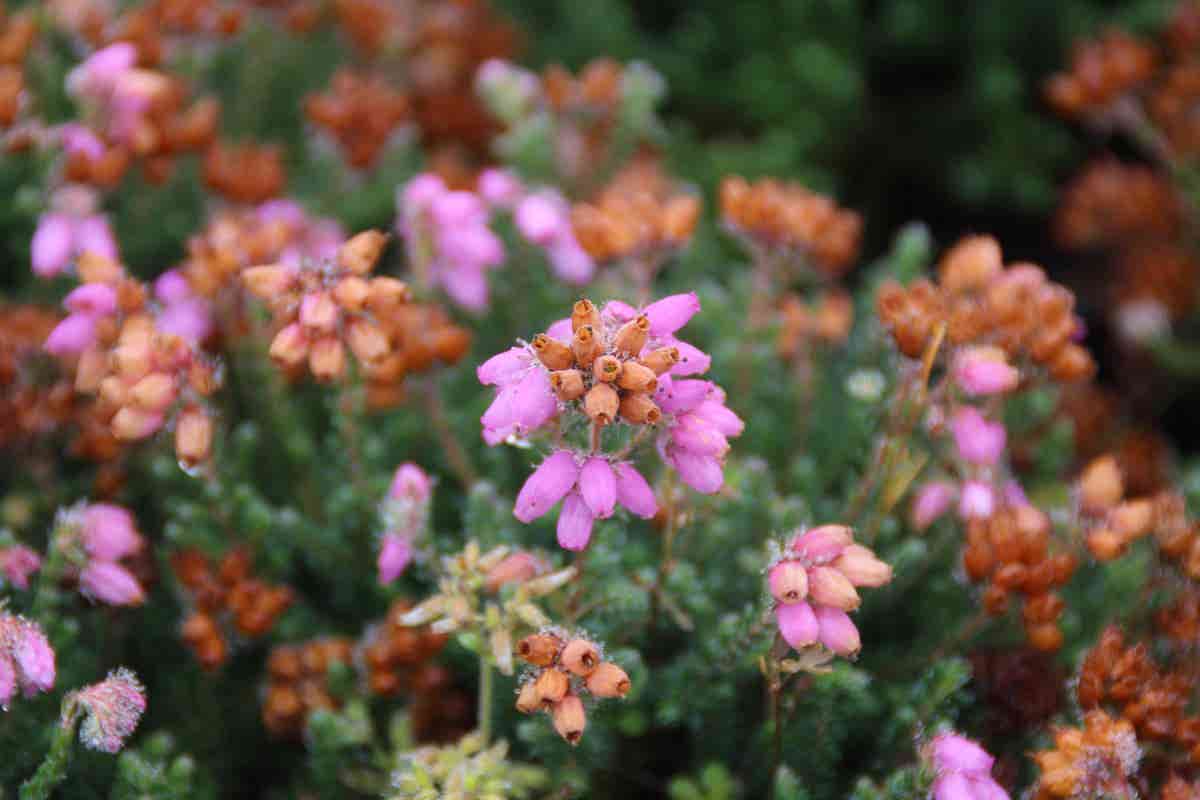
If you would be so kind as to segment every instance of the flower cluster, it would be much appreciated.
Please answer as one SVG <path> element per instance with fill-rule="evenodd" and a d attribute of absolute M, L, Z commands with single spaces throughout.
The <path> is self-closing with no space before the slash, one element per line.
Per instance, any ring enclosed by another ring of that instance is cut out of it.
<path fill-rule="evenodd" d="M 397 468 L 386 498 L 381 506 L 380 514 L 385 524 L 385 530 L 381 538 L 381 546 L 377 564 L 380 583 L 387 585 L 401 575 L 413 558 L 419 540 L 425 533 L 428 526 L 429 508 L 433 487 L 433 480 L 419 466 L 407 461 Z"/>
<path fill-rule="evenodd" d="M 7 531 L 0 538 L 0 581 L 6 581 L 13 586 L 23 591 L 29 588 L 31 575 L 40 569 L 42 561 L 41 557 L 36 551 L 22 544 L 5 542 Z"/>
<path fill-rule="evenodd" d="M 1094 40 L 1082 41 L 1077 44 L 1072 55 L 1070 71 L 1053 75 L 1046 84 L 1046 96 L 1059 113 L 1070 117 L 1100 116 L 1111 112 L 1115 103 L 1149 79 L 1155 70 L 1157 59 L 1153 48 L 1148 44 L 1120 31 L 1110 31 Z"/>
<path fill-rule="evenodd" d="M 481 419 L 485 441 L 494 445 L 513 437 L 529 436 L 557 418 L 560 431 L 590 430 L 590 449 L 559 447 L 528 478 L 513 509 L 516 517 L 528 523 L 563 501 L 558 527 L 559 544 L 568 549 L 581 550 L 588 545 L 594 519 L 611 517 L 617 501 L 639 517 L 651 518 L 658 506 L 645 479 L 624 456 L 649 427 L 659 427 L 658 452 L 689 486 L 704 493 L 716 493 L 723 484 L 722 462 L 729 446 L 726 438 L 740 434 L 744 423 L 724 405 L 724 392 L 712 382 L 687 377 L 706 372 L 710 356 L 674 336 L 700 308 L 694 293 L 670 296 L 638 310 L 614 300 L 601 310 L 586 299 L 576 302 L 570 318 L 558 322 L 530 342 L 496 355 L 477 369 L 480 382 L 498 387 L 496 398 Z M 604 433 L 614 429 L 617 436 L 629 429 L 637 430 L 634 442 L 622 444 Z M 621 446 L 615 454 L 606 451 L 606 442 Z"/>
<path fill-rule="evenodd" d="M 582 698 L 589 695 L 595 698 L 623 698 L 631 689 L 630 679 L 621 667 L 603 659 L 601 647 L 585 638 L 573 637 L 557 629 L 550 628 L 522 639 L 517 646 L 518 656 L 532 667 L 521 683 L 515 707 L 524 714 L 546 710 L 551 716 L 555 730 L 562 738 L 573 746 L 578 744 L 586 726 L 586 713 Z"/>
<path fill-rule="evenodd" d="M 187 603 L 192 609 L 181 625 L 181 637 L 205 669 L 215 670 L 227 661 L 235 637 L 257 638 L 263 636 L 273 628 L 277 620 L 294 602 L 294 593 L 286 586 L 270 584 L 253 574 L 251 552 L 242 548 L 235 548 L 226 553 L 215 566 L 199 550 L 187 549 L 178 551 L 171 557 L 171 565 L 176 578 L 187 594 Z"/>
<path fill-rule="evenodd" d="M 328 671 L 335 662 L 350 666 L 353 658 L 354 641 L 343 637 L 323 637 L 295 645 L 281 645 L 272 650 L 267 662 L 268 684 L 262 707 L 262 717 L 264 725 L 273 736 L 294 738 L 302 735 L 308 715 L 319 709 L 337 709 L 342 704 L 328 691 Z"/>
<path fill-rule="evenodd" d="M 85 714 L 80 730 L 80 739 L 88 748 L 114 754 L 121 750 L 125 741 L 135 730 L 147 705 L 145 690 L 134 674 L 129 670 L 122 668 L 110 673 L 105 680 L 72 693 L 73 701 Z"/>
<path fill-rule="evenodd" d="M 7 711 L 8 706 L 19 688 L 26 697 L 53 689 L 56 675 L 55 654 L 42 630 L 36 623 L 8 613 L 0 606 L 0 710 Z"/>
<path fill-rule="evenodd" d="M 927 744 L 926 755 L 936 776 L 932 790 L 932 800 L 1009 800 L 1009 794 L 990 776 L 995 759 L 974 741 L 956 733 L 946 732 L 936 736 Z"/>
<path fill-rule="evenodd" d="M 776 341 L 776 351 L 780 358 L 786 361 L 795 361 L 808 351 L 811 343 L 834 345 L 842 344 L 849 336 L 854 320 L 854 310 L 853 301 L 849 293 L 844 290 L 836 289 L 825 293 L 815 302 L 806 302 L 797 294 L 788 294 L 781 303 L 779 332 Z"/>
<path fill-rule="evenodd" d="M 892 580 L 892 569 L 868 548 L 854 543 L 852 530 L 848 526 L 831 524 L 817 527 L 796 534 L 768 569 L 767 578 L 769 590 L 775 601 L 774 611 L 780 634 L 788 646 L 802 651 L 819 643 L 827 650 L 842 656 L 853 656 L 862 648 L 859 632 L 848 614 L 858 608 L 862 601 L 855 587 L 880 587 Z"/>
<path fill-rule="evenodd" d="M 69 574 L 77 579 L 80 591 L 89 598 L 109 605 L 122 606 L 138 606 L 146 599 L 144 590 L 129 563 L 145 549 L 147 543 L 138 531 L 132 513 L 120 506 L 102 503 L 81 504 L 61 510 L 56 519 L 54 536 L 51 546 L 67 564 Z"/>
<path fill-rule="evenodd" d="M 32 269 L 40 277 L 50 278 L 63 273 L 83 254 L 90 253 L 111 261 L 119 260 L 118 248 L 107 217 L 99 209 L 99 200 L 94 190 L 78 185 L 69 185 L 59 189 L 52 195 L 49 209 L 40 217 L 30 245 Z"/>
<path fill-rule="evenodd" d="M 1054 798 L 1102 797 L 1116 800 L 1134 800 L 1138 795 L 1128 779 L 1136 770 L 1142 754 L 1131 724 L 1124 720 L 1115 720 L 1099 710 L 1086 713 L 1083 728 L 1061 728 L 1054 733 L 1054 748 L 1036 752 L 1033 757 L 1041 771 L 1036 800 L 1050 800 Z"/>
<path fill-rule="evenodd" d="M 410 116 L 410 101 L 405 94 L 395 89 L 382 78 L 341 69 L 334 74 L 328 91 L 308 96 L 304 108 L 307 118 L 336 142 L 348 164 L 357 169 L 366 169 L 374 165 L 392 138 L 394 131 Z"/>
<path fill-rule="evenodd" d="M 205 153 L 203 164 L 203 180 L 210 190 L 232 202 L 251 205 L 261 204 L 280 194 L 286 179 L 282 152 L 278 146 L 262 145 L 246 142 L 235 144 L 217 140 Z"/>
<path fill-rule="evenodd" d="M 396 600 L 391 606 L 385 619 L 367 629 L 361 643 L 362 664 L 366 672 L 367 685 L 374 694 L 389 696 L 410 692 L 420 693 L 441 681 L 433 672 L 442 670 L 430 661 L 444 648 L 448 636 L 430 631 L 427 627 L 415 628 L 403 624 L 402 618 L 412 607 L 406 600 Z"/>

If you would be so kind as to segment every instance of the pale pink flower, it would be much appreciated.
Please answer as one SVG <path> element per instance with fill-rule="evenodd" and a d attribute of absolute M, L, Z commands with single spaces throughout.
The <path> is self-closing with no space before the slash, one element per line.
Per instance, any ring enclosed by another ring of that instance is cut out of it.
<path fill-rule="evenodd" d="M 477 182 L 478 193 L 491 207 L 511 208 L 519 201 L 524 192 L 524 187 L 516 174 L 509 170 L 491 167 L 483 170 L 479 175 Z"/>
<path fill-rule="evenodd" d="M 951 420 L 951 427 L 959 455 L 966 461 L 972 464 L 988 466 L 994 465 L 1002 455 L 1006 444 L 1006 430 L 1002 423 L 989 421 L 973 406 L 962 406 Z"/>
<path fill-rule="evenodd" d="M 88 349 L 96 340 L 96 318 L 87 314 L 68 314 L 49 334 L 43 346 L 45 350 L 53 355 L 60 356 L 76 355 Z"/>
<path fill-rule="evenodd" d="M 946 512 L 953 503 L 957 495 L 957 488 L 954 484 L 947 481 L 934 481 L 927 483 L 918 490 L 912 504 L 911 515 L 912 526 L 918 530 L 924 530 Z"/>
<path fill-rule="evenodd" d="M 996 503 L 995 492 L 989 484 L 978 480 L 969 480 L 962 485 L 959 503 L 959 515 L 965 519 L 983 519 L 990 518 L 994 512 Z"/>
<path fill-rule="evenodd" d="M 403 498 L 416 502 L 427 502 L 431 497 L 433 485 L 433 481 L 427 473 L 414 463 L 410 462 L 405 462 L 398 467 L 393 477 L 389 490 L 389 498 Z"/>
<path fill-rule="evenodd" d="M 55 654 L 45 634 L 37 624 L 27 619 L 0 611 L 0 708 L 5 708 L 19 687 L 26 697 L 50 690 L 54 685 L 56 674 Z"/>
<path fill-rule="evenodd" d="M 576 285 L 583 285 L 591 280 L 595 272 L 595 265 L 591 258 L 578 243 L 570 220 L 570 208 L 565 198 L 557 191 L 546 189 L 526 196 L 517 205 L 514 211 L 514 220 L 518 230 L 525 239 L 536 246 L 543 248 L 557 277 L 565 282 Z"/>
<path fill-rule="evenodd" d="M 998 348 L 979 346 L 964 348 L 956 354 L 951 367 L 951 372 L 955 381 L 966 394 L 973 396 L 987 396 L 1005 393 L 1014 390 L 1019 383 L 1020 377 L 1018 370 L 1008 363 L 1005 353 Z"/>
<path fill-rule="evenodd" d="M 194 344 L 201 342 L 209 336 L 214 326 L 210 302 L 193 292 L 186 278 L 176 268 L 165 272 L 156 279 L 154 285 L 154 295 L 160 306 L 156 315 L 156 327 L 162 332 L 176 335 Z"/>
<path fill-rule="evenodd" d="M 80 729 L 80 740 L 89 748 L 115 754 L 121 750 L 127 738 L 134 732 L 147 705 L 145 689 L 130 670 L 122 668 L 108 674 L 105 680 L 78 691 L 74 697 L 86 714 Z"/>
<path fill-rule="evenodd" d="M 33 271 L 40 277 L 48 278 L 63 273 L 75 259 L 87 251 L 116 262 L 119 258 L 116 242 L 106 217 L 95 209 L 99 203 L 93 191 L 76 186 L 68 186 L 57 191 L 51 201 L 51 208 L 40 217 L 30 245 Z"/>
<path fill-rule="evenodd" d="M 0 548 L 0 576 L 19 589 L 24 590 L 29 589 L 29 577 L 41 567 L 41 557 L 37 552 L 23 545 L 17 544 Z"/>
<path fill-rule="evenodd" d="M 103 503 L 92 503 L 83 510 L 82 525 L 83 544 L 88 556 L 93 560 L 114 562 L 139 551 L 143 544 L 143 539 L 137 531 L 131 512 L 120 506 Z"/>
<path fill-rule="evenodd" d="M 378 570 L 378 580 L 381 585 L 389 584 L 398 578 L 412 561 L 414 554 L 412 543 L 409 539 L 394 532 L 390 532 L 383 535 L 377 566 Z"/>
<path fill-rule="evenodd" d="M 117 563 L 104 561 L 91 561 L 81 571 L 79 580 L 81 591 L 88 597 L 109 605 L 122 606 L 131 606 L 140 605 L 144 600 L 144 590 L 133 574 Z"/>
<path fill-rule="evenodd" d="M 990 776 L 994 758 L 975 742 L 956 733 L 948 732 L 937 735 L 926 747 L 924 753 L 936 775 L 932 791 L 933 800 L 1009 800 L 1009 794 Z"/>

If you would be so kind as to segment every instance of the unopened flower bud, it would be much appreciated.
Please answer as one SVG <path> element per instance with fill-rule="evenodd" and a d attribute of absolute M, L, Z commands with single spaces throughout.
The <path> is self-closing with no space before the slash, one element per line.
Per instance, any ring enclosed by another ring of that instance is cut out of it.
<path fill-rule="evenodd" d="M 163 423 L 163 417 L 161 413 L 125 406 L 118 410 L 111 421 L 111 428 L 114 436 L 121 440 L 130 441 L 146 438 L 160 429 Z"/>
<path fill-rule="evenodd" d="M 658 383 L 656 374 L 652 369 L 634 361 L 630 361 L 625 363 L 617 382 L 619 387 L 635 392 L 652 393 L 657 389 Z"/>
<path fill-rule="evenodd" d="M 1086 513 L 1100 513 L 1116 505 L 1122 498 L 1124 490 L 1121 474 L 1115 458 L 1109 454 L 1093 460 L 1085 469 L 1079 480 L 1080 504 Z"/>
<path fill-rule="evenodd" d="M 531 346 L 541 363 L 548 369 L 556 371 L 568 369 L 573 366 L 575 359 L 570 347 L 555 339 L 544 334 L 539 334 L 531 341 Z M 579 363 L 592 363 L 588 361 Z"/>
<path fill-rule="evenodd" d="M 801 562 L 794 560 L 783 560 L 772 567 L 768 574 L 768 584 L 772 596 L 783 603 L 796 603 L 804 600 L 808 593 L 808 579 L 807 570 Z"/>
<path fill-rule="evenodd" d="M 530 680 L 522 685 L 517 698 L 516 705 L 517 710 L 526 714 L 532 713 L 543 708 L 543 703 L 537 692 L 535 681 Z"/>
<path fill-rule="evenodd" d="M 1086 544 L 1089 551 L 1097 560 L 1104 562 L 1114 560 L 1124 553 L 1126 542 L 1125 538 L 1110 528 L 1097 528 L 1087 533 Z"/>
<path fill-rule="evenodd" d="M 126 606 L 140 605 L 144 600 L 144 591 L 134 576 L 122 566 L 111 562 L 93 561 L 80 572 L 80 587 L 84 594 L 109 605 Z"/>
<path fill-rule="evenodd" d="M 892 578 L 892 568 L 880 559 L 868 548 L 852 544 L 847 546 L 840 557 L 831 565 L 848 578 L 854 586 L 877 587 L 887 584 Z"/>
<path fill-rule="evenodd" d="M 583 729 L 587 727 L 587 713 L 583 709 L 583 701 L 573 694 L 565 697 L 554 705 L 551 715 L 554 719 L 554 728 L 563 739 L 573 746 L 579 744 L 579 740 L 583 738 Z"/>
<path fill-rule="evenodd" d="M 175 439 L 175 447 L 177 458 L 186 465 L 191 466 L 209 460 L 213 436 L 213 423 L 208 414 L 199 406 L 191 406 L 181 413 L 176 424 Z"/>
<path fill-rule="evenodd" d="M 860 605 L 861 600 L 851 581 L 837 569 L 829 566 L 818 566 L 809 570 L 809 591 L 813 602 L 820 605 L 826 605 L 846 611 L 854 610 Z"/>
<path fill-rule="evenodd" d="M 263 300 L 272 300 L 278 297 L 290 289 L 294 280 L 293 273 L 285 267 L 278 265 L 265 265 L 248 268 L 241 273 L 242 279 L 249 291 L 257 297 Z"/>
<path fill-rule="evenodd" d="M 600 662 L 600 656 L 598 648 L 592 643 L 583 639 L 573 639 L 564 645 L 560 658 L 560 664 L 574 674 L 584 678 L 590 675 Z"/>
<path fill-rule="evenodd" d="M 307 339 L 301 326 L 297 323 L 291 323 L 280 330 L 273 339 L 269 349 L 269 354 L 271 358 L 286 367 L 294 367 L 303 362 L 308 355 L 309 348 Z"/>
<path fill-rule="evenodd" d="M 309 356 L 309 367 L 317 381 L 331 381 L 339 379 L 345 374 L 345 351 L 340 339 L 331 336 L 320 338 L 313 343 Z"/>
<path fill-rule="evenodd" d="M 89 748 L 110 753 L 118 752 L 135 729 L 146 707 L 145 690 L 131 671 L 120 669 L 112 673 L 103 681 L 80 690 L 77 694 L 77 700 L 87 713 L 80 729 L 80 740 Z"/>
<path fill-rule="evenodd" d="M 597 383 L 586 394 L 583 401 L 585 414 L 595 423 L 599 425 L 606 425 L 612 422 L 617 415 L 620 405 L 620 399 L 616 390 L 606 383 Z"/>
<path fill-rule="evenodd" d="M 577 399 L 583 395 L 585 390 L 582 373 L 576 369 L 566 369 L 552 372 L 549 377 L 550 383 L 560 401 L 569 402 Z"/>
<path fill-rule="evenodd" d="M 651 326 L 649 318 L 643 314 L 627 322 L 618 329 L 614 341 L 615 349 L 620 353 L 630 356 L 636 357 L 646 345 Z"/>
<path fill-rule="evenodd" d="M 357 276 L 348 276 L 339 281 L 333 289 L 333 296 L 338 305 L 349 311 L 359 311 L 364 308 L 370 293 L 370 285 L 364 278 Z"/>
<path fill-rule="evenodd" d="M 176 394 L 176 382 L 174 376 L 161 372 L 154 372 L 144 377 L 134 384 L 129 393 L 129 400 L 138 408 L 150 411 L 162 412 L 174 401 Z"/>
<path fill-rule="evenodd" d="M 365 275 L 371 271 L 387 243 L 388 236 L 376 230 L 367 230 L 356 235 L 342 244 L 337 253 L 337 262 L 340 267 L 358 275 Z"/>
<path fill-rule="evenodd" d="M 406 282 L 386 276 L 380 276 L 370 279 L 370 289 L 367 304 L 372 311 L 378 313 L 408 302 L 411 297 L 411 292 Z"/>
<path fill-rule="evenodd" d="M 628 394 L 621 398 L 619 409 L 622 419 L 635 425 L 657 425 L 662 418 L 662 412 L 648 394 Z"/>
<path fill-rule="evenodd" d="M 517 644 L 518 655 L 525 661 L 535 666 L 545 667 L 553 664 L 557 658 L 562 642 L 557 636 L 549 633 L 530 634 Z"/>
<path fill-rule="evenodd" d="M 685 243 L 692 235 L 700 214 L 701 208 L 699 199 L 693 195 L 683 194 L 671 198 L 663 209 L 662 224 L 662 235 L 669 242 L 677 246 Z"/>
<path fill-rule="evenodd" d="M 542 702 L 550 704 L 558 703 L 568 694 L 570 681 L 567 673 L 553 667 L 548 667 L 541 672 L 535 681 L 535 687 L 538 697 Z"/>
<path fill-rule="evenodd" d="M 623 373 L 622 368 L 622 364 L 615 356 L 609 355 L 602 355 L 596 359 L 593 365 L 593 376 L 596 381 L 606 382 L 610 383 L 616 381 Z"/>
<path fill-rule="evenodd" d="M 301 301 L 299 315 L 299 321 L 308 333 L 328 333 L 335 330 L 340 315 L 338 307 L 330 293 L 322 291 L 304 295 Z"/>
<path fill-rule="evenodd" d="M 356 358 L 365 365 L 378 361 L 387 355 L 389 349 L 387 337 L 377 325 L 365 319 L 360 319 L 355 321 L 347 328 L 346 337 L 348 345 Z"/>
<path fill-rule="evenodd" d="M 630 679 L 624 670 L 612 662 L 601 662 L 587 678 L 586 683 L 588 690 L 595 696 L 601 698 L 609 698 L 624 697 L 629 691 L 631 687 Z"/>
<path fill-rule="evenodd" d="M 600 329 L 602 324 L 600 313 L 596 306 L 589 300 L 585 298 L 576 302 L 573 307 L 571 319 L 573 332 L 586 325 L 590 325 L 595 329 Z"/>
<path fill-rule="evenodd" d="M 640 362 L 653 371 L 657 376 L 666 372 L 680 360 L 680 353 L 677 347 L 670 346 L 659 348 L 647 354 Z"/>
<path fill-rule="evenodd" d="M 1139 538 L 1150 532 L 1154 525 L 1154 509 L 1153 502 L 1147 498 L 1123 502 L 1110 512 L 1108 523 L 1112 528 L 1127 540 L 1131 541 Z"/>
<path fill-rule="evenodd" d="M 597 336 L 597 329 L 589 325 L 585 325 L 575 331 L 570 348 L 574 356 L 574 360 L 581 366 L 592 364 L 600 354 L 602 345 Z"/>

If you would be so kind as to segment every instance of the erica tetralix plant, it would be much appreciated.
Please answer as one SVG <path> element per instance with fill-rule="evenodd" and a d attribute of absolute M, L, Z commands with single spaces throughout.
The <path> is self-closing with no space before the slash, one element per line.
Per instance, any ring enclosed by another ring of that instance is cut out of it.
<path fill-rule="evenodd" d="M 546 332 L 492 357 L 477 369 L 480 382 L 498 387 L 497 396 L 482 418 L 484 440 L 493 445 L 545 432 L 553 436 L 554 450 L 524 483 L 513 512 L 522 522 L 531 522 L 562 501 L 557 540 L 566 550 L 584 550 L 590 539 L 594 520 L 611 517 L 617 504 L 648 520 L 658 511 L 654 493 L 632 460 L 638 448 L 656 429 L 658 455 L 691 487 L 703 493 L 716 493 L 724 484 L 723 465 L 729 438 L 741 434 L 744 422 L 725 405 L 725 392 L 714 383 L 692 377 L 706 372 L 712 359 L 705 353 L 674 335 L 701 309 L 695 293 L 673 295 L 638 309 L 614 300 L 601 309 L 585 298 L 575 304 L 571 317 L 554 323 Z"/>

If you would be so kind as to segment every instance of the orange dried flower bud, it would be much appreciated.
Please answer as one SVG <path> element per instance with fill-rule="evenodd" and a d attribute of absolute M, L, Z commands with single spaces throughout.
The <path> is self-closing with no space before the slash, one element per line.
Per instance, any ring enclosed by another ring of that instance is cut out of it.
<path fill-rule="evenodd" d="M 385 276 L 371 278 L 369 283 L 370 289 L 367 305 L 372 311 L 379 312 L 385 311 L 395 306 L 407 303 L 411 298 L 411 292 L 406 282 L 397 279 Z"/>
<path fill-rule="evenodd" d="M 1028 575 L 1028 569 L 1024 564 L 1018 563 L 1006 563 L 997 570 L 993 577 L 994 582 L 999 586 L 1005 589 L 1013 590 L 1022 588 Z"/>
<path fill-rule="evenodd" d="M 602 355 L 596 359 L 593 365 L 593 376 L 595 380 L 610 383 L 616 381 L 622 374 L 622 364 L 615 356 L 609 355 Z"/>
<path fill-rule="evenodd" d="M 294 277 L 291 271 L 280 265 L 252 266 L 241 273 L 242 279 L 248 290 L 257 297 L 264 300 L 273 300 L 290 289 L 293 285 Z"/>
<path fill-rule="evenodd" d="M 570 347 L 574 359 L 582 368 L 592 364 L 601 353 L 602 345 L 597 335 L 597 330 L 589 325 L 584 325 L 574 332 L 573 338 Z M 561 366 L 546 365 L 552 369 L 564 368 L 571 365 L 569 363 Z"/>
<path fill-rule="evenodd" d="M 335 286 L 333 290 L 333 296 L 338 305 L 349 311 L 358 311 L 364 308 L 370 293 L 370 283 L 362 277 L 352 275 L 342 279 Z"/>
<path fill-rule="evenodd" d="M 1089 378 L 1094 374 L 1096 367 L 1095 363 L 1088 351 L 1079 345 L 1071 343 L 1062 348 L 1048 366 L 1051 376 L 1056 380 L 1064 382 L 1073 382 Z"/>
<path fill-rule="evenodd" d="M 892 567 L 881 560 L 869 549 L 859 545 L 851 544 L 844 549 L 841 555 L 831 565 L 843 574 L 854 586 L 881 587 L 892 580 Z"/>
<path fill-rule="evenodd" d="M 658 385 L 656 373 L 651 369 L 637 362 L 631 361 L 625 363 L 617 382 L 620 387 L 631 391 L 650 394 L 656 390 Z"/>
<path fill-rule="evenodd" d="M 89 393 L 96 391 L 107 372 L 108 364 L 108 354 L 95 346 L 84 351 L 79 360 L 76 368 L 75 387 L 78 392 Z"/>
<path fill-rule="evenodd" d="M 668 242 L 677 246 L 685 243 L 693 235 L 701 210 L 701 204 L 697 197 L 690 195 L 677 195 L 668 200 L 664 209 L 661 226 L 663 238 Z"/>
<path fill-rule="evenodd" d="M 555 704 L 552 710 L 552 718 L 556 732 L 571 745 L 577 745 L 581 738 L 586 726 L 586 714 L 581 699 L 573 694 L 563 698 Z"/>
<path fill-rule="evenodd" d="M 1084 470 L 1079 479 L 1080 505 L 1086 513 L 1100 513 L 1118 504 L 1124 493 L 1122 477 L 1116 459 L 1111 455 L 1106 455 L 1093 460 Z"/>
<path fill-rule="evenodd" d="M 629 691 L 631 687 L 630 679 L 624 670 L 612 662 L 601 662 L 587 678 L 586 683 L 588 690 L 597 697 L 604 698 L 624 697 Z"/>
<path fill-rule="evenodd" d="M 1030 643 L 1035 649 L 1045 652 L 1054 652 L 1062 648 L 1063 640 L 1063 633 L 1057 624 L 1053 622 L 1044 623 L 1026 626 L 1026 634 Z"/>
<path fill-rule="evenodd" d="M 269 354 L 272 359 L 287 367 L 294 367 L 304 361 L 308 354 L 309 344 L 301 326 L 297 323 L 291 323 L 280 330 L 273 339 L 269 349 Z"/>
<path fill-rule="evenodd" d="M 586 677 L 591 674 L 600 662 L 600 656 L 598 648 L 593 643 L 583 639 L 574 639 L 567 642 L 563 648 L 560 657 L 560 664 L 572 673 L 581 677 Z"/>
<path fill-rule="evenodd" d="M 992 236 L 973 236 L 962 239 L 945 254 L 939 269 L 939 282 L 946 289 L 952 292 L 974 292 L 982 289 L 1003 270 L 1003 259 L 1000 245 Z"/>
<path fill-rule="evenodd" d="M 90 250 L 81 254 L 77 260 L 77 271 L 82 283 L 98 283 L 115 284 L 124 277 L 124 271 L 119 263 Z"/>
<path fill-rule="evenodd" d="M 1125 549 L 1126 541 L 1121 535 L 1109 528 L 1098 528 L 1089 532 L 1086 539 L 1086 544 L 1089 551 L 1097 560 L 1104 562 L 1113 560 L 1121 556 Z"/>
<path fill-rule="evenodd" d="M 346 365 L 345 350 L 340 339 L 331 336 L 320 338 L 313 343 L 309 356 L 309 366 L 314 377 L 319 381 L 331 381 L 339 379 L 344 375 Z"/>
<path fill-rule="evenodd" d="M 990 573 L 994 564 L 994 560 L 991 547 L 986 543 L 981 543 L 977 545 L 970 545 L 964 550 L 963 557 L 964 568 L 969 578 L 974 581 L 982 580 Z"/>
<path fill-rule="evenodd" d="M 1140 499 L 1123 502 L 1110 512 L 1108 523 L 1110 527 L 1128 541 L 1136 540 L 1149 533 L 1154 525 L 1154 510 L 1152 501 L 1145 499 Z"/>
<path fill-rule="evenodd" d="M 355 235 L 341 246 L 337 254 L 337 263 L 342 268 L 359 275 L 365 275 L 371 271 L 387 243 L 388 236 L 376 230 L 368 230 Z"/>
<path fill-rule="evenodd" d="M 1066 604 L 1058 594 L 1047 592 L 1027 599 L 1023 611 L 1023 617 L 1028 625 L 1051 623 L 1063 613 Z"/>
<path fill-rule="evenodd" d="M 575 359 L 571 348 L 556 339 L 543 334 L 537 334 L 530 343 L 532 348 L 542 364 L 551 370 L 564 370 L 573 366 Z"/>
<path fill-rule="evenodd" d="M 606 425 L 610 423 L 616 418 L 620 405 L 620 399 L 616 390 L 606 383 L 598 383 L 589 390 L 584 397 L 583 404 L 585 413 L 595 423 L 599 425 Z"/>
<path fill-rule="evenodd" d="M 530 634 L 517 644 L 517 652 L 520 658 L 532 665 L 545 667 L 554 663 L 557 658 L 562 642 L 558 636 L 548 633 Z"/>
<path fill-rule="evenodd" d="M 136 406 L 145 410 L 160 412 L 164 410 L 174 401 L 177 389 L 174 376 L 161 372 L 153 372 L 137 381 L 130 390 L 128 399 Z"/>
<path fill-rule="evenodd" d="M 175 439 L 175 447 L 177 458 L 186 465 L 191 466 L 207 461 L 210 456 L 213 437 L 213 423 L 209 415 L 199 406 L 191 406 L 181 413 L 176 424 Z"/>
<path fill-rule="evenodd" d="M 305 330 L 311 334 L 322 333 L 331 333 L 336 329 L 340 314 L 338 307 L 329 292 L 323 291 L 306 295 L 302 298 L 300 306 L 299 319 Z"/>
<path fill-rule="evenodd" d="M 569 402 L 583 396 L 585 389 L 582 373 L 576 369 L 566 369 L 550 373 L 549 379 L 552 387 L 560 401 Z"/>
<path fill-rule="evenodd" d="M 570 683 L 568 674 L 555 667 L 548 667 L 539 674 L 535 681 L 535 687 L 538 697 L 542 702 L 551 704 L 560 702 L 567 694 Z"/>
<path fill-rule="evenodd" d="M 368 320 L 360 319 L 352 323 L 347 329 L 347 343 L 354 356 L 362 363 L 372 363 L 382 359 L 388 354 L 389 346 L 387 337 L 379 327 Z"/>
<path fill-rule="evenodd" d="M 648 394 L 627 394 L 621 398 L 618 408 L 620 416 L 630 424 L 646 424 L 655 425 L 661 418 L 661 410 Z"/>
<path fill-rule="evenodd" d="M 210 366 L 195 361 L 188 369 L 188 383 L 192 390 L 203 396 L 210 396 L 218 387 L 217 375 Z"/>
<path fill-rule="evenodd" d="M 114 436 L 119 439 L 129 441 L 144 438 L 155 432 L 161 426 L 162 418 L 160 414 L 132 407 L 128 405 L 118 410 L 111 421 L 111 428 Z"/>
<path fill-rule="evenodd" d="M 650 320 L 644 315 L 640 315 L 634 319 L 627 322 L 618 329 L 614 339 L 614 346 L 617 352 L 634 357 L 638 356 L 648 340 L 650 327 Z"/>
<path fill-rule="evenodd" d="M 520 689 L 516 702 L 516 707 L 519 712 L 527 714 L 540 710 L 544 707 L 543 702 L 539 696 L 536 688 L 535 681 L 531 680 L 523 684 Z"/>
<path fill-rule="evenodd" d="M 680 354 L 677 347 L 670 346 L 659 348 L 649 353 L 639 362 L 652 370 L 656 375 L 660 375 L 666 372 L 680 360 Z"/>
<path fill-rule="evenodd" d="M 602 327 L 601 317 L 598 308 L 589 299 L 583 298 L 576 302 L 573 307 L 571 319 L 573 332 L 586 325 L 589 325 L 598 330 Z"/>
<path fill-rule="evenodd" d="M 1008 607 L 1009 601 L 1009 594 L 1007 590 L 1001 586 L 993 584 L 987 587 L 983 594 L 983 604 L 986 611 L 989 615 L 995 616 L 999 616 L 1005 613 Z"/>

